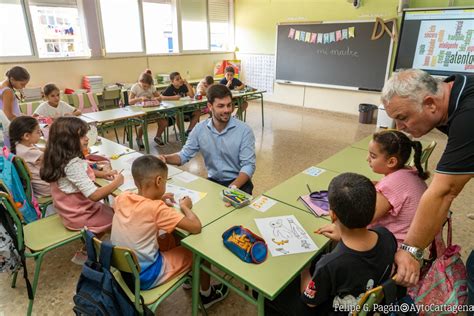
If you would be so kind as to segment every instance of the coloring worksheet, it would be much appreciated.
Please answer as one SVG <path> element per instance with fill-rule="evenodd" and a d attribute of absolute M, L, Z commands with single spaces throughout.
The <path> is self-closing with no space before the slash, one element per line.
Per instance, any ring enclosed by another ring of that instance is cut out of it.
<path fill-rule="evenodd" d="M 179 199 L 180 199 L 185 196 L 189 196 L 191 199 L 194 205 L 208 194 L 204 192 L 200 192 L 192 190 L 182 187 L 168 183 L 166 186 L 166 192 L 172 193 L 174 194 L 174 198 L 176 202 L 175 207 L 179 208 Z"/>
<path fill-rule="evenodd" d="M 312 252 L 320 249 L 315 244 L 306 231 L 302 227 L 293 214 L 285 216 L 262 218 L 256 218 L 255 221 L 257 226 L 260 231 L 261 235 L 265 240 L 272 256 L 277 256 L 308 252 Z"/>

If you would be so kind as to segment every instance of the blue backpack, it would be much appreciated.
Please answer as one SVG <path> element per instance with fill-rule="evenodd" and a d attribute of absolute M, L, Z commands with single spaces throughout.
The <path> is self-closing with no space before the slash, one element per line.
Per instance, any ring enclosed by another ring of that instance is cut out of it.
<path fill-rule="evenodd" d="M 13 163 L 14 155 L 10 153 L 6 154 L 4 151 L 0 156 L 0 179 L 9 191 L 8 193 L 12 196 L 14 201 L 18 206 L 18 208 L 22 215 L 25 222 L 28 223 L 32 222 L 40 218 L 40 212 L 39 214 L 33 205 L 28 200 L 24 189 L 23 184 Z"/>
<path fill-rule="evenodd" d="M 76 315 L 94 315 L 98 316 L 119 315 L 139 315 L 133 303 L 128 297 L 117 282 L 110 271 L 110 263 L 114 246 L 108 242 L 102 242 L 101 244 L 99 260 L 98 261 L 93 243 L 94 234 L 86 230 L 85 238 L 88 258 L 83 267 L 79 281 L 77 285 L 76 294 L 73 299 L 75 304 L 73 310 Z M 146 312 L 146 306 L 144 308 Z"/>

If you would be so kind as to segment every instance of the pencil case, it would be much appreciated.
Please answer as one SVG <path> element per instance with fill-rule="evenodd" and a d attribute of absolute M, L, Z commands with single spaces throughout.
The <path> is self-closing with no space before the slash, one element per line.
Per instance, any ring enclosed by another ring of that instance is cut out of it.
<path fill-rule="evenodd" d="M 231 189 L 226 189 L 222 191 L 222 198 L 224 202 L 229 202 L 232 206 L 236 208 L 240 208 L 250 204 L 250 202 L 253 198 L 253 197 L 245 192 L 235 188 Z"/>
<path fill-rule="evenodd" d="M 241 226 L 233 226 L 224 232 L 222 236 L 224 245 L 227 248 L 244 262 L 259 264 L 266 260 L 268 252 L 268 249 L 264 239 L 245 228 Z"/>

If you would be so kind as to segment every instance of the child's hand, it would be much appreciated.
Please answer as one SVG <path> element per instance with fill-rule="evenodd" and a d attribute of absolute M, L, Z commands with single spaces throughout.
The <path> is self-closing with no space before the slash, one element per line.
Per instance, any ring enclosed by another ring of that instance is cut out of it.
<path fill-rule="evenodd" d="M 232 80 L 229 80 L 226 85 L 228 88 L 229 88 L 232 83 Z"/>
<path fill-rule="evenodd" d="M 123 174 L 119 173 L 118 175 L 117 173 L 113 179 L 113 182 L 119 186 L 121 186 L 124 182 L 124 178 Z"/>
<path fill-rule="evenodd" d="M 165 163 L 167 163 L 166 160 L 166 156 L 164 155 L 159 155 L 158 158 Z"/>
<path fill-rule="evenodd" d="M 158 97 L 154 97 L 153 100 L 161 101 L 161 96 L 156 96 Z"/>
<path fill-rule="evenodd" d="M 192 200 L 187 196 L 184 197 L 179 200 L 180 209 L 181 208 L 186 207 L 190 209 L 192 208 L 193 204 L 192 205 Z"/>
<path fill-rule="evenodd" d="M 103 171 L 103 172 L 101 177 L 105 179 L 110 181 L 113 180 L 114 180 L 116 174 L 117 176 L 118 172 L 115 170 L 111 170 L 109 171 Z"/>
<path fill-rule="evenodd" d="M 166 204 L 167 205 L 171 207 L 175 205 L 173 204 L 176 203 L 173 193 L 165 193 L 164 195 L 163 193 L 162 199 Z"/>
<path fill-rule="evenodd" d="M 326 237 L 331 239 L 335 241 L 340 241 L 341 237 L 339 232 L 335 224 L 329 224 L 322 227 L 315 231 L 315 233 L 324 235 Z"/>

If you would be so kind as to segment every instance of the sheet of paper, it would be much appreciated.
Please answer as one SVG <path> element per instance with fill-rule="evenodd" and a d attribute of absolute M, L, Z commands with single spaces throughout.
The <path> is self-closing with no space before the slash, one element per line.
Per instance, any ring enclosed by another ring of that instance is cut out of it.
<path fill-rule="evenodd" d="M 326 170 L 319 168 L 313 166 L 303 171 L 303 173 L 307 174 L 311 176 L 318 176 Z"/>
<path fill-rule="evenodd" d="M 188 172 L 182 172 L 180 173 L 175 175 L 173 178 L 186 183 L 189 183 L 198 179 L 199 177 Z"/>
<path fill-rule="evenodd" d="M 175 201 L 176 201 L 175 206 L 179 208 L 179 201 L 182 197 L 186 196 L 190 197 L 194 205 L 207 195 L 207 193 L 206 192 L 202 192 L 191 190 L 186 188 L 171 184 L 168 183 L 166 187 L 166 192 L 173 193 Z"/>
<path fill-rule="evenodd" d="M 261 196 L 255 200 L 254 201 L 254 202 L 250 204 L 250 207 L 256 210 L 261 212 L 265 212 L 278 202 L 272 199 L 265 196 Z"/>
<path fill-rule="evenodd" d="M 303 228 L 293 214 L 285 216 L 262 218 L 256 218 L 255 221 L 261 235 L 265 240 L 272 256 L 278 256 L 315 251 L 319 249 Z"/>
<path fill-rule="evenodd" d="M 125 169 L 122 172 L 123 177 L 124 175 L 124 183 L 118 188 L 122 191 L 132 191 L 137 189 L 130 169 Z"/>

